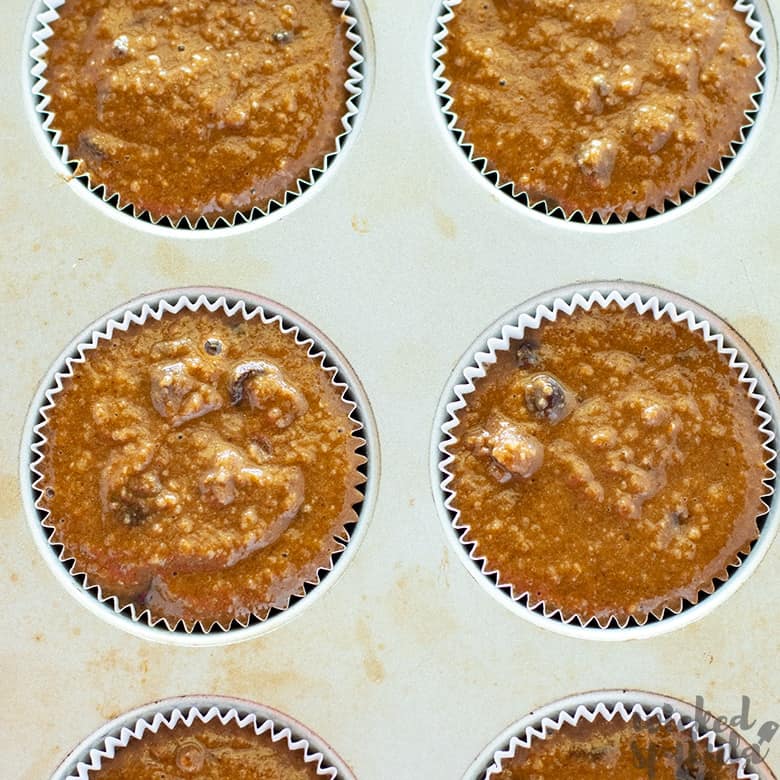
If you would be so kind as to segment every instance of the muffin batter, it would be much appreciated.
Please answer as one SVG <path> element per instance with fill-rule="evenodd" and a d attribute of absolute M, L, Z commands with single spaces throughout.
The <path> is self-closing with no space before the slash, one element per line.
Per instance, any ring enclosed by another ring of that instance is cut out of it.
<path fill-rule="evenodd" d="M 172 730 L 162 726 L 156 734 L 147 734 L 140 740 L 133 740 L 125 747 L 119 749 L 114 759 L 103 761 L 101 770 L 89 772 L 89 777 L 101 780 L 163 780 L 167 778 L 192 778 L 196 780 L 315 780 L 317 774 L 313 763 L 305 764 L 302 751 L 290 751 L 285 739 L 274 743 L 268 733 L 257 735 L 252 727 L 241 728 L 233 723 L 225 725 L 214 719 L 206 724 L 196 720 L 192 727 L 179 724 Z"/>
<path fill-rule="evenodd" d="M 532 605 L 541 600 L 567 617 L 643 620 L 681 605 L 681 599 L 695 600 L 758 535 L 756 519 L 762 512 L 763 479 L 769 477 L 753 403 L 724 356 L 685 325 L 615 306 L 580 310 L 527 333 L 526 340 L 501 353 L 467 399 L 451 446 L 453 506 L 460 511 L 460 525 L 469 527 L 465 540 L 477 542 L 476 555 L 486 558 L 488 570 L 498 570 L 500 584 L 511 584 L 518 595 L 528 592 Z"/>
<path fill-rule="evenodd" d="M 131 203 L 154 218 L 168 217 L 175 223 L 186 216 L 193 224 L 202 216 L 212 224 L 219 216 L 231 221 L 235 213 L 266 207 L 271 199 L 279 200 L 336 148 L 335 139 L 344 131 L 341 120 L 346 112 L 349 48 L 345 20 L 329 0 L 181 0 L 68 0 L 59 10 L 61 18 L 52 24 L 54 34 L 47 42 L 46 94 L 52 97 L 47 109 L 55 115 L 52 128 L 61 132 L 60 143 L 68 145 L 70 159 L 79 161 L 77 173 L 90 173 L 93 185 L 104 184 L 109 194 L 120 193 L 122 204 Z"/>
<path fill-rule="evenodd" d="M 76 365 L 48 416 L 39 505 L 49 510 L 53 537 L 105 593 L 150 609 L 152 617 L 209 624 L 266 615 L 272 606 L 283 607 L 342 545 L 335 537 L 345 538 L 345 524 L 357 519 L 353 506 L 360 499 L 357 424 L 349 418 L 350 408 L 319 363 L 274 324 L 200 311 L 153 318 L 86 352 L 88 362 Z"/>
<path fill-rule="evenodd" d="M 503 762 L 503 769 L 490 777 L 495 780 L 601 780 L 605 777 L 616 777 L 622 780 L 674 780 L 704 778 L 708 780 L 737 780 L 738 765 L 723 763 L 722 753 L 715 755 L 708 752 L 705 744 L 693 740 L 690 731 L 682 732 L 673 724 L 663 725 L 658 719 L 645 722 L 635 717 L 627 723 L 617 716 L 609 722 L 599 717 L 591 724 L 581 720 L 575 727 L 567 724 L 544 740 L 534 740 L 530 748 L 519 748 L 513 758 Z"/>
<path fill-rule="evenodd" d="M 442 58 L 459 127 L 465 131 L 465 143 L 474 144 L 474 157 L 485 157 L 504 182 L 510 181 L 534 201 L 545 200 L 550 209 L 560 206 L 569 215 L 578 210 L 589 220 L 596 213 L 605 221 L 614 213 L 624 220 L 631 212 L 644 217 L 648 208 L 662 210 L 665 198 L 674 199 L 707 177 L 708 168 L 717 169 L 746 122 L 761 65 L 744 16 L 727 0 L 465 0 L 454 6 Z"/>

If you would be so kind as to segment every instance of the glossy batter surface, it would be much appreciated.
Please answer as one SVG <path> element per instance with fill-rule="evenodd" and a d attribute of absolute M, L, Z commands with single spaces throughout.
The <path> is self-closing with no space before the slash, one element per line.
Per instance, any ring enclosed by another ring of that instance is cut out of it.
<path fill-rule="evenodd" d="M 465 131 L 465 142 L 473 144 L 475 157 L 485 157 L 502 178 L 552 208 L 560 204 L 568 215 L 579 209 L 587 220 L 596 212 L 605 220 L 614 213 L 624 218 L 632 212 L 644 217 L 648 208 L 662 209 L 665 198 L 673 198 L 706 177 L 708 168 L 716 167 L 744 126 L 761 65 L 744 16 L 727 0 L 465 0 L 453 8 L 455 16 L 448 26 L 444 76 L 451 81 L 452 111 L 459 117 L 457 126 Z"/>
<path fill-rule="evenodd" d="M 66 0 L 48 42 L 45 94 L 52 96 L 47 110 L 55 114 L 52 127 L 61 132 L 60 142 L 68 145 L 71 160 L 80 160 L 78 173 L 90 172 L 93 181 L 157 218 L 225 219 L 280 198 L 335 148 L 346 109 L 350 41 L 340 12 L 327 0 Z"/>
<path fill-rule="evenodd" d="M 41 466 L 41 505 L 50 511 L 54 538 L 105 593 L 150 609 L 153 616 L 209 624 L 266 615 L 271 606 L 282 607 L 340 547 L 334 536 L 345 537 L 344 523 L 354 521 L 359 482 L 356 425 L 327 372 L 275 324 L 201 311 L 165 315 L 100 343 L 66 381 L 43 433 L 48 437 Z"/>
<path fill-rule="evenodd" d="M 737 766 L 723 763 L 722 753 L 717 756 L 707 752 L 705 745 L 692 739 L 689 731 L 681 732 L 673 725 L 662 725 L 657 719 L 645 722 L 636 717 L 626 723 L 617 715 L 610 723 L 599 716 L 592 725 L 582 720 L 575 726 L 564 724 L 559 732 L 552 732 L 546 740 L 534 740 L 530 748 L 519 748 L 513 758 L 503 762 L 502 771 L 493 776 L 496 780 L 603 780 L 606 776 L 624 780 L 733 780 L 737 778 Z"/>
<path fill-rule="evenodd" d="M 686 325 L 613 307 L 578 311 L 527 333 L 526 340 L 501 353 L 467 399 L 451 446 L 453 505 L 491 571 L 497 568 L 501 582 L 568 616 L 642 619 L 696 597 L 757 535 L 756 517 L 762 512 L 763 479 L 769 476 L 753 404 L 724 357 Z"/>
<path fill-rule="evenodd" d="M 267 733 L 258 736 L 252 727 L 241 728 L 235 724 L 224 725 L 215 719 L 206 724 L 197 721 L 189 728 L 180 724 L 172 730 L 162 726 L 156 734 L 148 734 L 140 740 L 132 740 L 127 746 L 120 749 L 114 759 L 104 761 L 100 770 L 91 772 L 88 776 L 101 780 L 226 780 L 314 780 L 317 776 L 316 770 L 304 761 L 302 751 L 290 751 L 285 740 L 274 743 Z"/>

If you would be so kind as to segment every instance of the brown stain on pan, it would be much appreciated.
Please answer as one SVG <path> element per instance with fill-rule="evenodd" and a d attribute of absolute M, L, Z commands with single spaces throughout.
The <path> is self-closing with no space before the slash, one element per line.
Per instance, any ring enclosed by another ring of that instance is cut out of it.
<path fill-rule="evenodd" d="M 449 588 L 450 584 L 449 575 L 449 567 L 450 563 L 449 558 L 449 553 L 446 547 L 442 552 L 442 557 L 440 561 L 438 575 L 439 582 L 441 582 L 445 588 Z"/>
<path fill-rule="evenodd" d="M 368 620 L 363 617 L 358 619 L 356 627 L 356 638 L 359 646 L 362 652 L 364 670 L 369 681 L 375 684 L 378 684 L 384 681 L 386 674 L 384 665 L 381 660 L 378 653 L 378 648 L 372 635 Z"/>
<path fill-rule="evenodd" d="M 140 647 L 129 650 L 125 647 L 115 647 L 94 653 L 86 662 L 85 668 L 92 671 L 93 679 L 93 690 L 102 694 L 97 706 L 100 716 L 105 720 L 110 720 L 118 716 L 124 710 L 117 696 L 116 685 L 117 678 L 127 681 L 122 686 L 126 697 L 134 701 L 145 701 L 159 698 L 160 692 L 169 678 L 170 658 L 165 658 L 165 649 L 160 647 Z"/>
<path fill-rule="evenodd" d="M 442 237 L 448 240 L 454 240 L 457 235 L 457 227 L 454 219 L 449 216 L 439 209 L 435 207 L 433 208 L 434 213 L 435 223 L 438 230 Z"/>
<path fill-rule="evenodd" d="M 7 510 L 14 505 L 18 505 L 21 497 L 18 478 L 13 474 L 6 474 L 4 473 L 0 475 L 0 504 Z"/>
<path fill-rule="evenodd" d="M 44 651 L 37 644 L 25 649 L 24 668 L 20 666 L 20 649 L 9 645 L 8 649 L 0 652 L 0 669 L 4 670 L 3 681 L 3 696 L 9 713 L 14 711 L 14 716 L 6 719 L 3 730 L 4 745 L 28 746 L 17 753 L 16 757 L 4 756 L 0 760 L 0 776 L 17 780 L 38 780 L 49 777 L 55 768 L 64 758 L 70 748 L 59 741 L 62 737 L 62 725 L 57 718 L 56 709 L 63 699 L 67 699 L 68 680 L 62 681 L 61 670 L 57 670 L 44 660 Z M 29 712 L 20 716 L 16 710 L 24 711 L 24 704 L 30 701 L 33 688 L 36 705 L 34 720 L 35 737 L 32 736 Z M 82 738 L 84 734 L 73 734 L 73 744 Z M 76 697 L 82 692 L 76 690 Z M 70 701 L 78 701 L 71 696 Z"/>
<path fill-rule="evenodd" d="M 177 280 L 188 277 L 191 265 L 190 259 L 178 246 L 171 242 L 163 240 L 157 243 L 154 252 L 154 258 L 155 264 L 160 273 L 169 279 Z"/>
<path fill-rule="evenodd" d="M 354 232 L 360 235 L 367 235 L 370 231 L 368 220 L 357 215 L 353 215 L 351 219 L 351 226 Z"/>
<path fill-rule="evenodd" d="M 117 255 L 114 249 L 110 246 L 105 246 L 98 251 L 98 258 L 103 267 L 103 271 L 114 266 L 117 260 Z"/>
<path fill-rule="evenodd" d="M 405 626 L 416 642 L 423 646 L 438 644 L 459 633 L 461 629 L 455 617 L 447 610 L 441 608 L 439 599 L 433 594 L 444 587 L 440 571 L 430 570 L 420 565 L 410 566 L 398 565 L 399 572 L 392 588 L 387 595 L 387 608 L 395 621 Z"/>
<path fill-rule="evenodd" d="M 279 702 L 294 701 L 300 697 L 302 691 L 315 698 L 328 699 L 334 695 L 333 686 L 327 677 L 300 671 L 292 667 L 286 657 L 280 657 L 271 652 L 259 652 L 256 642 L 214 649 L 210 655 L 210 667 L 213 673 L 203 681 L 208 689 L 226 695 L 233 695 L 258 701 Z"/>

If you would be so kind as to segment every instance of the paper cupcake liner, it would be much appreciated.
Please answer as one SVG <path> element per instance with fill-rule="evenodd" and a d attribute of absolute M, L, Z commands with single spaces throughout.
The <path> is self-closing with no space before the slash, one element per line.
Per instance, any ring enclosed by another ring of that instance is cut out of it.
<path fill-rule="evenodd" d="M 60 142 L 61 133 L 56 129 L 56 115 L 47 109 L 51 99 L 46 93 L 46 58 L 49 48 L 46 42 L 55 33 L 51 26 L 59 17 L 58 9 L 68 0 L 36 0 L 37 6 L 33 18 L 32 38 L 29 56 L 32 64 L 29 70 L 34 110 L 47 144 L 51 146 L 68 180 L 75 178 L 104 203 L 135 219 L 164 227 L 182 230 L 209 230 L 231 228 L 266 217 L 287 206 L 312 187 L 325 173 L 342 153 L 354 129 L 362 100 L 364 80 L 364 49 L 361 18 L 356 10 L 356 0 L 331 0 L 331 4 L 340 11 L 346 27 L 345 35 L 352 45 L 349 52 L 352 61 L 347 70 L 348 78 L 345 83 L 348 96 L 341 122 L 344 131 L 334 139 L 334 148 L 324 156 L 321 164 L 310 169 L 306 178 L 301 178 L 279 198 L 271 199 L 265 207 L 254 206 L 247 211 L 237 211 L 231 221 L 222 215 L 212 219 L 202 216 L 193 223 L 187 216 L 176 219 L 165 216 L 154 218 L 148 210 L 138 208 L 119 192 L 112 191 L 103 183 L 94 183 L 88 171 L 76 174 L 79 158 L 71 158 L 68 146 Z"/>
<path fill-rule="evenodd" d="M 434 431 L 431 468 L 440 515 L 449 536 L 461 558 L 480 583 L 502 602 L 542 626 L 593 638 L 619 639 L 664 632 L 701 616 L 715 606 L 713 593 L 728 595 L 754 570 L 768 547 L 777 525 L 774 498 L 776 418 L 776 391 L 771 379 L 748 345 L 722 320 L 693 301 L 662 289 L 640 284 L 596 283 L 551 291 L 509 312 L 488 328 L 468 351 L 453 374 L 442 397 Z M 691 600 L 680 599 L 678 605 L 655 609 L 642 620 L 632 616 L 620 622 L 616 615 L 604 620 L 564 614 L 561 608 L 548 604 L 528 591 L 521 591 L 502 579 L 501 573 L 479 554 L 477 543 L 469 538 L 470 526 L 461 521 L 460 511 L 452 505 L 457 495 L 451 486 L 453 476 L 449 468 L 454 459 L 448 448 L 457 441 L 453 432 L 459 423 L 459 412 L 468 406 L 468 395 L 475 390 L 475 382 L 486 375 L 488 367 L 496 362 L 497 352 L 509 350 L 512 340 L 521 340 L 527 330 L 535 330 L 544 322 L 595 306 L 606 307 L 612 304 L 644 314 L 650 312 L 656 320 L 666 316 L 676 323 L 684 323 L 725 357 L 753 403 L 763 441 L 767 474 L 763 480 L 764 492 L 761 497 L 761 509 L 756 520 L 760 532 L 747 551 L 742 551 Z"/>
<path fill-rule="evenodd" d="M 540 213 L 569 222 L 597 225 L 621 224 L 650 219 L 682 205 L 707 190 L 734 160 L 746 142 L 755 123 L 765 90 L 766 70 L 764 27 L 754 4 L 736 0 L 734 9 L 745 15 L 745 20 L 750 29 L 749 39 L 758 47 L 757 56 L 761 69 L 756 78 L 756 90 L 750 97 L 751 107 L 744 112 L 745 121 L 736 137 L 730 142 L 729 151 L 709 168 L 705 177 L 690 187 L 681 189 L 675 198 L 667 198 L 660 208 L 648 208 L 645 214 L 631 212 L 623 217 L 614 212 L 604 219 L 596 212 L 588 219 L 579 208 L 569 213 L 562 206 L 549 204 L 545 198 L 536 198 L 513 181 L 506 179 L 466 139 L 467 130 L 459 126 L 459 117 L 452 108 L 453 99 L 449 92 L 450 82 L 446 76 L 446 65 L 442 58 L 447 51 L 446 37 L 449 31 L 448 26 L 456 14 L 455 9 L 463 0 L 444 0 L 436 17 L 433 39 L 433 73 L 435 94 L 448 131 L 470 164 L 497 189 L 518 203 Z"/>
<path fill-rule="evenodd" d="M 499 777 L 504 765 L 514 757 L 519 749 L 528 749 L 554 735 L 565 725 L 591 724 L 597 720 L 611 722 L 617 718 L 626 723 L 639 721 L 646 724 L 674 725 L 683 733 L 688 733 L 692 741 L 705 745 L 708 753 L 718 756 L 724 765 L 734 766 L 741 780 L 774 780 L 774 775 L 761 757 L 733 727 L 718 725 L 718 733 L 705 727 L 711 719 L 708 713 L 702 713 L 691 704 L 666 696 L 638 691 L 618 691 L 598 691 L 557 701 L 529 715 L 508 728 L 488 746 L 464 775 L 464 780 L 492 780 Z"/>
<path fill-rule="evenodd" d="M 117 718 L 84 740 L 59 767 L 52 776 L 52 780 L 89 780 L 98 776 L 103 763 L 113 758 L 125 747 L 149 735 L 199 723 L 218 722 L 223 725 L 234 724 L 255 734 L 269 736 L 272 741 L 299 755 L 315 772 L 316 776 L 333 780 L 355 780 L 352 772 L 338 755 L 314 733 L 285 714 L 252 702 L 213 696 L 191 696 L 164 700 L 139 708 Z"/>
<path fill-rule="evenodd" d="M 27 516 L 36 541 L 46 560 L 69 591 L 88 607 L 100 606 L 99 614 L 124 629 L 158 641 L 179 642 L 183 644 L 222 644 L 247 638 L 271 629 L 295 614 L 332 583 L 350 560 L 363 537 L 375 498 L 375 472 L 378 453 L 373 416 L 361 385 L 348 363 L 324 335 L 298 315 L 274 302 L 248 293 L 220 288 L 184 288 L 145 296 L 123 305 L 91 325 L 67 347 L 54 364 L 40 386 L 29 413 L 23 441 L 21 475 Z M 73 375 L 74 366 L 85 363 L 91 351 L 118 332 L 126 332 L 131 325 L 142 325 L 149 319 L 158 320 L 185 310 L 192 312 L 202 310 L 259 321 L 291 337 L 324 372 L 349 408 L 348 418 L 357 426 L 353 433 L 357 479 L 354 490 L 353 517 L 345 521 L 345 535 L 333 537 L 334 552 L 322 556 L 323 560 L 316 572 L 288 597 L 286 604 L 242 620 L 206 625 L 200 620 L 190 624 L 181 619 L 175 622 L 162 617 L 153 617 L 149 609 L 103 593 L 101 586 L 90 582 L 89 576 L 55 537 L 55 527 L 44 504 L 45 477 L 40 467 L 44 461 L 49 417 L 67 378 Z"/>

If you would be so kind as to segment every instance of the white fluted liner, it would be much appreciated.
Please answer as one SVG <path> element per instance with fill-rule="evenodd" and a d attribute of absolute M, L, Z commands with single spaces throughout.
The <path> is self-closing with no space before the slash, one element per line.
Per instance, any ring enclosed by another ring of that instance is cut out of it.
<path fill-rule="evenodd" d="M 144 737 L 164 730 L 192 726 L 195 722 L 206 723 L 215 721 L 225 725 L 234 724 L 257 735 L 268 735 L 274 743 L 284 746 L 292 753 L 299 753 L 304 762 L 313 768 L 317 776 L 331 780 L 355 780 L 352 772 L 338 755 L 316 735 L 304 726 L 283 713 L 251 702 L 221 697 L 195 696 L 164 700 L 145 706 L 121 716 L 93 734 L 74 750 L 53 775 L 52 780 L 90 780 L 97 777 L 104 761 L 111 759 L 134 741 L 142 741 Z"/>
<path fill-rule="evenodd" d="M 335 570 L 342 570 L 361 540 L 374 502 L 374 473 L 377 447 L 372 414 L 361 385 L 347 362 L 325 336 L 298 315 L 276 303 L 248 293 L 220 288 L 184 288 L 159 293 L 129 302 L 89 327 L 62 353 L 41 385 L 29 413 L 24 451 L 29 457 L 29 467 L 23 467 L 23 492 L 29 522 L 38 545 L 56 575 L 67 573 L 65 583 L 69 591 L 88 606 L 101 605 L 119 618 L 118 625 L 134 633 L 133 624 L 148 638 L 186 644 L 224 644 L 253 636 L 278 625 L 285 614 L 310 601 L 337 578 Z M 217 622 L 207 628 L 199 621 L 189 626 L 182 619 L 174 623 L 164 618 L 153 618 L 147 609 L 103 593 L 101 586 L 90 583 L 88 575 L 64 547 L 58 554 L 54 548 L 62 544 L 51 539 L 55 529 L 43 500 L 44 480 L 40 467 L 44 459 L 49 415 L 67 378 L 73 375 L 74 367 L 87 361 L 89 352 L 118 332 L 126 332 L 131 325 L 141 326 L 149 319 L 158 320 L 185 310 L 194 312 L 202 309 L 248 320 L 256 319 L 290 337 L 326 374 L 349 409 L 349 417 L 356 425 L 353 435 L 357 449 L 367 453 L 358 460 L 361 470 L 366 472 L 364 483 L 355 488 L 358 495 L 354 520 L 356 530 L 339 539 L 327 569 L 321 568 L 290 597 L 284 607 L 272 609 L 270 614 L 256 623 L 252 617 L 224 624 Z M 206 641 L 208 636 L 217 636 L 217 642 Z M 106 610 L 98 610 L 106 618 Z"/>
<path fill-rule="evenodd" d="M 501 573 L 479 554 L 477 545 L 468 539 L 470 527 L 462 521 L 460 511 L 453 505 L 456 495 L 451 485 L 453 477 L 449 467 L 454 458 L 448 448 L 457 441 L 453 432 L 459 423 L 459 412 L 468 406 L 468 395 L 474 391 L 476 381 L 486 376 L 489 367 L 496 362 L 498 352 L 509 350 L 512 341 L 521 341 L 525 333 L 536 329 L 545 321 L 550 322 L 577 311 L 617 304 L 622 310 L 633 309 L 641 314 L 649 313 L 656 319 L 666 318 L 686 325 L 724 356 L 753 403 L 763 438 L 767 475 L 763 481 L 762 510 L 757 519 L 765 518 L 773 504 L 776 450 L 774 399 L 776 395 L 772 382 L 755 355 L 748 358 L 749 348 L 724 322 L 694 302 L 659 288 L 626 282 L 622 290 L 597 282 L 580 288 L 567 288 L 542 296 L 546 302 L 530 302 L 510 311 L 484 333 L 466 354 L 450 379 L 442 397 L 434 433 L 431 468 L 439 511 L 450 538 L 478 581 L 503 603 L 510 603 L 522 616 L 543 618 L 533 621 L 551 629 L 571 627 L 580 635 L 603 639 L 628 638 L 637 635 L 631 629 L 646 627 L 660 633 L 679 624 L 666 621 L 689 612 L 698 617 L 696 609 L 733 580 L 738 583 L 743 579 L 732 573 L 724 580 L 714 581 L 700 591 L 696 600 L 665 609 L 660 618 L 645 617 L 641 622 L 632 617 L 619 624 L 616 617 L 605 620 L 563 614 L 559 608 L 547 604 L 529 591 L 520 592 L 513 585 L 502 580 Z M 737 558 L 728 566 L 739 571 L 750 562 L 745 575 L 757 565 L 776 529 L 776 513 L 772 511 L 772 524 L 764 520 L 764 528 L 747 556 Z"/>
<path fill-rule="evenodd" d="M 597 691 L 554 702 L 522 719 L 508 728 L 486 748 L 466 773 L 463 780 L 492 780 L 499 777 L 505 763 L 514 757 L 518 749 L 532 749 L 534 745 L 554 735 L 565 725 L 574 727 L 583 722 L 590 724 L 597 720 L 612 722 L 616 717 L 627 723 L 637 720 L 651 724 L 675 725 L 681 732 L 688 732 L 692 741 L 705 744 L 708 752 L 719 757 L 724 764 L 735 766 L 739 780 L 769 780 L 774 776 L 763 760 L 753 754 L 746 740 L 730 727 L 719 733 L 701 728 L 702 715 L 691 705 L 670 697 L 638 691 Z"/>
<path fill-rule="evenodd" d="M 630 216 L 634 219 L 646 219 L 649 215 L 642 217 L 633 213 L 624 217 L 614 213 L 606 222 L 596 212 L 588 220 L 579 209 L 568 213 L 559 205 L 550 207 L 545 198 L 535 198 L 513 181 L 505 179 L 473 145 L 466 140 L 467 128 L 461 127 L 459 115 L 453 110 L 453 99 L 449 92 L 451 83 L 446 74 L 446 66 L 442 58 L 447 50 L 448 25 L 453 19 L 462 0 L 443 0 L 439 13 L 436 18 L 433 40 L 433 68 L 434 88 L 447 129 L 457 145 L 476 170 L 499 190 L 523 205 L 547 215 L 569 221 L 575 221 L 598 225 L 610 224 L 614 222 L 625 223 Z M 688 189 L 682 189 L 675 198 L 667 198 L 662 208 L 653 210 L 659 214 L 663 213 L 704 192 L 725 169 L 743 147 L 756 120 L 764 92 L 766 68 L 763 26 L 757 14 L 755 4 L 736 0 L 733 7 L 745 16 L 745 21 L 750 29 L 750 40 L 756 44 L 761 68 L 755 79 L 756 89 L 750 97 L 750 107 L 744 113 L 744 122 L 736 138 L 731 141 L 728 154 L 722 156 L 707 172 L 706 177 Z"/>
<path fill-rule="evenodd" d="M 192 223 L 186 215 L 177 220 L 164 216 L 156 219 L 146 210 L 137 209 L 131 200 L 122 197 L 121 193 L 110 191 L 104 183 L 92 181 L 92 177 L 88 171 L 77 176 L 87 189 L 105 203 L 137 219 L 142 219 L 154 225 L 170 225 L 173 229 L 188 230 L 204 227 L 208 229 L 235 227 L 267 216 L 288 205 L 313 186 L 342 152 L 355 125 L 364 89 L 364 45 L 360 22 L 354 11 L 355 0 L 331 0 L 332 5 L 340 11 L 346 27 L 345 34 L 351 45 L 349 53 L 352 61 L 347 70 L 345 112 L 340 120 L 343 130 L 334 140 L 334 148 L 324 156 L 321 164 L 313 168 L 279 199 L 271 199 L 263 209 L 256 205 L 246 214 L 238 210 L 231 221 L 220 215 L 212 220 L 204 216 Z M 47 42 L 55 33 L 51 26 L 59 17 L 59 10 L 68 0 L 36 0 L 38 7 L 34 17 L 30 54 L 32 65 L 30 72 L 34 109 L 42 130 L 54 150 L 65 175 L 72 177 L 72 171 L 79 162 L 78 158 L 72 158 L 68 146 L 60 142 L 61 134 L 56 125 L 56 115 L 47 109 L 51 99 L 47 93 L 46 58 L 49 48 Z"/>

